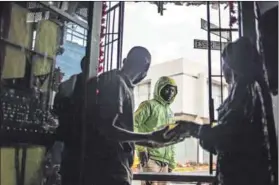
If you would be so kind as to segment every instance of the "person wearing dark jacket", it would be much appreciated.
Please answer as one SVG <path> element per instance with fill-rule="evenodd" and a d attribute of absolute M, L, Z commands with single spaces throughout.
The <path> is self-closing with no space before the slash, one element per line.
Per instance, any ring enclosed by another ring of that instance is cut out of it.
<path fill-rule="evenodd" d="M 132 48 L 129 52 L 121 70 L 117 69 L 105 72 L 96 77 L 89 79 L 86 83 L 86 91 L 82 96 L 86 94 L 86 107 L 85 111 L 86 118 L 85 122 L 87 126 L 83 133 L 82 128 L 81 119 L 77 118 L 80 122 L 75 122 L 68 130 L 74 132 L 68 134 L 68 138 L 71 142 L 76 144 L 70 146 L 76 146 L 70 150 L 75 151 L 80 155 L 84 150 L 85 154 L 84 162 L 80 164 L 80 158 L 74 157 L 75 162 L 69 162 L 65 164 L 73 173 L 67 175 L 67 179 L 62 177 L 62 184 L 73 185 L 79 184 L 81 179 L 83 185 L 130 185 L 132 180 L 132 172 L 130 168 L 133 163 L 134 147 L 134 143 L 140 142 L 143 145 L 149 145 L 153 143 L 162 144 L 172 139 L 165 139 L 164 135 L 167 131 L 168 127 L 149 133 L 137 133 L 133 132 L 134 124 L 133 120 L 134 100 L 134 95 L 133 91 L 134 85 L 145 78 L 151 62 L 151 56 L 148 50 L 143 47 L 138 46 Z M 83 110 L 78 104 L 74 103 L 77 110 Z M 86 138 L 81 142 L 81 133 L 85 134 Z M 80 176 L 78 169 L 82 171 L 82 178 Z M 79 115 L 77 112 L 72 115 Z M 77 98 L 82 98 L 79 94 Z M 73 92 L 73 96 L 77 95 Z"/>
<path fill-rule="evenodd" d="M 58 117 L 59 125 L 56 131 L 57 135 L 56 141 L 54 145 L 51 150 L 52 162 L 54 168 L 59 165 L 61 165 L 60 169 L 60 173 L 63 180 L 63 184 L 73 181 L 73 178 L 77 177 L 79 166 L 81 149 L 80 148 L 80 142 L 79 138 L 80 133 L 79 126 L 76 124 L 80 122 L 82 114 L 80 107 L 82 106 L 81 99 L 84 87 L 83 82 L 84 70 L 84 66 L 86 58 L 83 57 L 80 64 L 81 70 L 80 74 L 74 74 L 67 80 L 63 82 L 59 85 L 58 91 L 55 97 L 54 102 L 54 106 L 53 111 Z"/>
<path fill-rule="evenodd" d="M 268 134 L 263 130 L 268 130 L 268 124 L 274 123 L 270 101 L 270 96 L 268 92 L 268 87 L 265 81 L 261 62 L 257 50 L 247 38 L 241 38 L 236 41 L 227 45 L 222 54 L 224 74 L 226 80 L 232 87 L 228 97 L 218 109 L 219 114 L 218 125 L 213 127 L 206 125 L 199 125 L 193 122 L 183 121 L 178 121 L 176 127 L 168 133 L 170 135 L 175 134 L 179 137 L 184 137 L 185 134 L 198 138 L 202 147 L 206 150 L 218 155 L 217 160 L 217 174 L 218 184 L 223 185 L 275 185 L 277 177 L 276 168 L 277 164 L 276 159 L 272 163 L 268 160 L 272 153 L 269 147 L 270 144 Z"/>

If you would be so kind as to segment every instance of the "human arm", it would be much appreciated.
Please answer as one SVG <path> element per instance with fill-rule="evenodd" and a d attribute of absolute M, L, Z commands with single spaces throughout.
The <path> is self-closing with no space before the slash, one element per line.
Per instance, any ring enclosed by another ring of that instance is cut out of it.
<path fill-rule="evenodd" d="M 108 138 L 108 139 L 115 140 L 122 142 L 144 142 L 149 141 L 154 139 L 154 134 L 152 133 L 144 133 L 146 134 L 132 132 L 119 127 L 119 126 L 116 125 L 117 120 L 118 122 L 119 114 L 116 114 L 113 120 L 111 122 L 111 119 L 107 119 L 113 124 L 103 124 L 103 125 L 99 127 L 100 133 Z M 164 132 L 165 131 L 162 131 L 162 135 Z M 100 125 L 102 124 L 97 124 Z"/>
<path fill-rule="evenodd" d="M 236 138 L 244 135 L 247 134 L 247 130 L 253 130 L 252 126 L 239 124 L 234 125 L 232 122 L 230 123 L 219 124 L 219 125 L 212 127 L 208 124 L 202 125 L 200 125 L 196 123 L 188 121 L 178 121 L 179 126 L 170 132 L 176 132 L 176 134 L 185 137 L 182 135 L 186 132 L 190 132 L 190 135 L 200 140 L 200 143 L 203 148 L 208 151 L 214 153 L 212 154 L 216 154 L 216 150 L 229 151 L 241 151 L 249 149 L 249 147 L 247 148 L 249 142 L 251 142 L 251 137 L 246 137 L 248 138 L 244 141 L 243 141 L 236 146 L 234 141 Z M 241 146 L 246 146 L 244 147 Z"/>
<path fill-rule="evenodd" d="M 190 132 L 192 136 L 200 139 L 202 146 L 206 147 L 207 149 L 212 148 L 219 150 L 228 151 L 238 151 L 249 150 L 253 147 L 257 147 L 256 145 L 252 146 L 252 143 L 256 143 L 255 138 L 251 135 L 256 135 L 255 125 L 251 123 L 253 112 L 255 105 L 255 100 L 253 95 L 253 86 L 242 83 L 238 83 L 233 87 L 229 97 L 225 102 L 227 103 L 223 107 L 222 113 L 218 122 L 220 123 L 216 126 L 212 127 L 209 125 L 199 125 L 193 122 L 184 121 L 180 121 L 179 125 L 185 125 L 183 126 L 179 126 L 176 130 L 178 135 L 182 135 L 186 132 Z M 237 142 L 238 138 L 242 138 L 242 142 Z"/>
<path fill-rule="evenodd" d="M 185 121 L 179 121 L 179 127 L 177 127 L 178 135 L 182 135 L 186 132 L 190 132 L 190 135 L 194 137 L 199 139 L 202 147 L 206 150 L 215 154 L 216 154 L 216 150 L 229 151 L 245 151 L 243 150 L 251 149 L 254 137 L 251 136 L 256 133 L 254 133 L 254 124 L 244 123 L 242 119 L 237 112 L 229 111 L 228 114 L 233 117 L 227 121 L 213 127 L 208 124 L 202 125 L 193 122 Z M 237 138 L 245 136 L 245 140 L 240 143 L 236 144 Z M 252 135 L 248 136 L 248 131 Z"/>
<path fill-rule="evenodd" d="M 254 91 L 254 84 L 248 84 L 244 81 L 234 84 L 227 102 L 220 111 L 219 121 L 218 119 L 219 124 L 213 127 L 209 125 L 205 125 L 201 126 L 199 134 L 200 141 L 202 146 L 208 148 L 215 148 L 215 150 L 230 151 L 241 151 L 250 150 L 256 146 L 257 140 L 253 135 L 257 135 L 256 126 L 251 122 L 255 114 L 254 109 L 255 111 L 256 97 Z M 241 140 L 241 142 L 237 141 Z"/>
<path fill-rule="evenodd" d="M 136 142 L 140 141 L 141 142 L 150 141 L 163 142 L 165 141 L 163 135 L 166 130 L 163 129 L 157 132 L 149 133 L 135 133 L 124 129 L 118 126 L 122 124 L 119 118 L 122 116 L 126 116 L 123 110 L 123 105 L 128 101 L 132 101 L 128 99 L 126 100 L 128 91 L 126 92 L 124 83 L 121 79 L 113 80 L 113 83 L 105 83 L 102 88 L 99 89 L 99 93 L 97 98 L 99 110 L 98 116 L 99 115 L 102 121 L 97 121 L 97 126 L 101 134 L 109 139 L 118 141 L 123 142 Z M 133 124 L 132 122 L 127 124 Z"/>

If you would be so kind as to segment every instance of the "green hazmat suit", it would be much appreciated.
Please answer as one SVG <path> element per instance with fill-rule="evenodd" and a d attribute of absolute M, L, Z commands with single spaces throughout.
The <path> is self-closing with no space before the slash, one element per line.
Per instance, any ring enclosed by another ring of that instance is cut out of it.
<path fill-rule="evenodd" d="M 177 87 L 176 83 L 172 78 L 168 77 L 161 77 L 157 82 L 155 86 L 154 93 L 154 97 L 152 100 L 148 100 L 141 103 L 134 115 L 134 132 L 151 132 L 160 129 L 166 125 L 175 123 L 174 115 L 171 109 L 170 110 L 170 105 L 174 100 L 177 94 L 177 89 L 175 94 L 170 101 L 166 102 L 160 95 L 160 91 L 167 85 L 171 85 Z M 175 154 L 174 149 L 174 145 L 169 146 L 161 148 L 152 148 L 140 146 L 136 146 L 137 153 L 147 151 L 150 159 L 160 161 L 168 164 L 170 169 L 174 169 L 176 165 L 174 157 Z"/>

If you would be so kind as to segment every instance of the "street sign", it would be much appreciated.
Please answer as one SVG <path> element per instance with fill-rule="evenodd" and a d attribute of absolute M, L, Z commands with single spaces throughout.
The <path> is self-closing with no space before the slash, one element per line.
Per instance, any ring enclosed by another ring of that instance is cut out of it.
<path fill-rule="evenodd" d="M 197 49 L 208 49 L 208 42 L 209 41 L 205 40 L 194 39 L 194 48 Z M 219 50 L 221 49 L 222 51 L 227 44 L 226 42 L 221 42 L 221 43 L 218 41 L 211 41 L 211 50 Z"/>
<path fill-rule="evenodd" d="M 211 31 L 211 33 L 215 35 L 220 36 L 225 39 L 230 40 L 231 40 L 230 37 L 230 32 L 228 31 L 221 31 L 221 35 L 219 31 Z M 206 31 L 208 30 L 207 27 L 207 21 L 203 19 L 201 19 L 201 29 L 202 29 Z M 210 28 L 217 29 L 215 28 L 219 28 L 217 25 L 210 23 Z"/>

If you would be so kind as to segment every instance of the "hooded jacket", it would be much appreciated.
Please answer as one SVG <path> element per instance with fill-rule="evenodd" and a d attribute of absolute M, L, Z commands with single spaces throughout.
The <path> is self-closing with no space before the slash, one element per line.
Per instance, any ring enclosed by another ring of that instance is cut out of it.
<path fill-rule="evenodd" d="M 161 77 L 157 82 L 155 86 L 154 93 L 154 97 L 152 100 L 148 100 L 141 103 L 134 115 L 134 128 L 135 132 L 151 132 L 159 129 L 163 127 L 168 124 L 171 124 L 175 122 L 174 118 L 174 114 L 170 108 L 170 105 L 174 100 L 177 94 L 177 86 L 175 82 L 172 78 L 166 77 Z M 136 146 L 137 152 L 147 151 L 149 155 L 149 158 L 155 160 L 163 162 L 168 164 L 171 169 L 175 168 L 174 151 L 174 145 L 162 148 L 149 148 L 140 146 Z M 176 91 L 175 94 L 171 100 L 167 102 L 160 96 L 160 91 L 167 85 L 171 85 L 176 87 Z"/>

